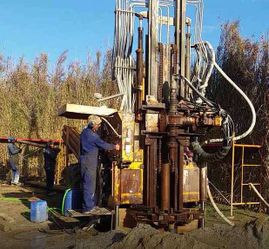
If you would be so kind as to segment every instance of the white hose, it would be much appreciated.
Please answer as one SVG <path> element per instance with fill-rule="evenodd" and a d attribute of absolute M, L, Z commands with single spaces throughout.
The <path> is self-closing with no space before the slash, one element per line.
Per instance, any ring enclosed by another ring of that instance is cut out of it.
<path fill-rule="evenodd" d="M 99 117 L 104 121 L 105 121 L 115 134 L 120 138 L 121 138 L 121 134 L 120 136 L 117 132 L 108 120 L 102 117 Z"/>
<path fill-rule="evenodd" d="M 236 84 L 220 67 L 216 62 L 215 59 L 215 54 L 214 50 L 212 46 L 209 42 L 206 41 L 205 43 L 208 47 L 211 53 L 212 59 L 211 57 L 211 62 L 212 64 L 225 79 L 239 92 L 248 104 L 250 108 L 252 115 L 252 121 L 250 126 L 247 131 L 246 131 L 242 134 L 235 137 L 232 139 L 235 141 L 239 140 L 249 135 L 253 130 L 255 126 L 256 122 L 256 112 L 254 107 L 251 101 L 247 96 Z M 215 142 L 221 142 L 224 140 L 222 139 L 212 139 L 208 142 L 214 143 Z M 211 72 L 212 74 L 212 69 Z"/>
<path fill-rule="evenodd" d="M 264 203 L 268 208 L 269 206 L 268 202 L 262 197 L 262 196 L 254 185 L 253 183 L 249 183 L 249 185 L 252 189 L 253 188 L 254 191 L 257 195 Z"/>
<path fill-rule="evenodd" d="M 207 192 L 212 205 L 221 218 L 227 223 L 232 226 L 236 225 L 232 222 L 226 217 L 225 216 L 219 209 L 214 201 L 213 196 L 212 196 L 208 182 L 207 180 Z"/>
<path fill-rule="evenodd" d="M 239 92 L 248 104 L 251 110 L 252 116 L 252 121 L 250 126 L 247 131 L 246 131 L 242 134 L 235 137 L 232 139 L 235 141 L 239 140 L 249 135 L 253 130 L 256 123 L 256 114 L 255 109 L 252 103 L 245 93 L 232 81 L 230 77 L 226 75 L 226 74 L 219 66 L 215 61 L 214 64 L 214 65 L 216 68 L 227 81 Z M 212 142 L 220 142 L 224 139 L 213 139 L 209 141 Z"/>

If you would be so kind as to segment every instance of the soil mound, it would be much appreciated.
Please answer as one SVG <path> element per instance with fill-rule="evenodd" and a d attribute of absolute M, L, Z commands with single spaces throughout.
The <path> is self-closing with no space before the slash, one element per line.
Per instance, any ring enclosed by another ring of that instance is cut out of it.
<path fill-rule="evenodd" d="M 147 225 L 140 225 L 132 230 L 120 241 L 114 243 L 110 248 L 117 249 L 127 248 L 132 249 L 152 248 L 187 249 L 191 248 L 196 249 L 202 249 L 206 248 L 211 249 L 224 248 L 233 249 L 238 249 L 269 248 L 269 225 L 268 218 L 262 218 L 260 219 L 256 219 L 242 226 L 238 226 L 232 227 L 225 224 L 217 224 L 204 229 L 205 230 L 200 229 L 184 235 L 173 234 L 168 232 L 161 232 Z"/>

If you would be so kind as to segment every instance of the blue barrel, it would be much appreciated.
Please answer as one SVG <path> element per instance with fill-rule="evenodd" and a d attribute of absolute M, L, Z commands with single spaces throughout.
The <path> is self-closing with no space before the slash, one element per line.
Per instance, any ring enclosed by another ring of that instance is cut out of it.
<path fill-rule="evenodd" d="M 63 201 L 64 208 L 63 209 L 63 214 L 66 216 L 68 216 L 67 210 L 81 210 L 82 208 L 82 201 L 83 193 L 81 189 L 70 189 L 66 190 Z"/>
<path fill-rule="evenodd" d="M 33 222 L 43 222 L 47 220 L 48 220 L 47 203 L 46 201 L 42 200 L 35 200 L 37 201 L 32 201 L 31 204 L 30 220 Z"/>

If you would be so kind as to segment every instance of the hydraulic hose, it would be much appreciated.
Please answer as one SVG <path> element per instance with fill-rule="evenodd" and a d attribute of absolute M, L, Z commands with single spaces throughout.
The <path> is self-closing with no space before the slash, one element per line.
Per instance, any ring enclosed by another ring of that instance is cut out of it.
<path fill-rule="evenodd" d="M 204 151 L 204 150 L 198 141 L 195 141 L 191 143 L 192 148 L 193 152 L 197 154 L 199 156 L 199 160 L 204 161 L 210 162 L 219 161 L 225 158 L 229 152 L 231 146 L 222 146 L 217 152 L 213 153 L 208 153 Z"/>
<path fill-rule="evenodd" d="M 70 188 L 66 190 L 63 197 L 62 201 L 61 212 L 63 216 L 64 214 L 64 208 L 66 197 L 69 191 L 71 191 L 71 188 Z"/>
<path fill-rule="evenodd" d="M 216 62 L 215 59 L 215 53 L 213 48 L 210 43 L 206 41 L 205 43 L 208 47 L 209 51 L 210 51 L 212 56 L 211 57 L 212 62 L 211 62 L 218 71 L 239 93 L 245 100 L 249 106 L 252 114 L 252 121 L 250 127 L 244 133 L 233 138 L 234 142 L 235 141 L 239 140 L 247 136 L 253 131 L 256 121 L 256 112 L 254 107 L 251 101 L 247 96 L 236 84 L 220 67 Z M 210 142 L 219 142 L 223 141 L 223 139 L 211 139 Z"/>
<path fill-rule="evenodd" d="M 250 126 L 249 129 L 242 134 L 235 137 L 234 138 L 233 140 L 236 141 L 241 139 L 247 136 L 251 133 L 254 128 L 256 121 L 256 112 L 254 107 L 252 103 L 245 93 L 231 80 L 219 66 L 215 61 L 214 64 L 214 65 L 216 68 L 227 81 L 239 92 L 246 101 L 248 104 L 251 110 L 252 116 L 252 121 Z M 214 141 L 212 140 L 210 141 L 214 142 L 218 142 L 223 140 L 219 139 L 216 139 Z"/>
<path fill-rule="evenodd" d="M 100 117 L 103 121 L 107 123 L 108 125 L 116 135 L 117 137 L 121 138 L 121 134 L 120 136 L 118 133 L 111 124 L 108 120 L 103 117 Z"/>
<path fill-rule="evenodd" d="M 208 196 L 210 200 L 212 205 L 221 218 L 227 223 L 232 226 L 236 225 L 232 222 L 226 217 L 225 216 L 219 209 L 216 204 L 211 193 L 210 188 L 207 180 L 207 190 Z"/>

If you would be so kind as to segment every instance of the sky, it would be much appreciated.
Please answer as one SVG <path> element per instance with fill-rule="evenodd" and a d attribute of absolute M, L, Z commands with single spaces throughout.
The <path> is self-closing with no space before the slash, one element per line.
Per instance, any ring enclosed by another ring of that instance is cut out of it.
<path fill-rule="evenodd" d="M 10 57 L 16 61 L 23 56 L 28 63 L 33 63 L 35 58 L 42 53 L 47 53 L 49 57 L 49 61 L 50 65 L 54 65 L 62 51 L 68 50 L 68 61 L 78 61 L 85 63 L 89 54 L 94 56 L 96 51 L 103 51 L 113 46 L 114 16 L 114 0 L 0 0 L 0 53 L 6 57 Z M 240 20 L 240 29 L 243 36 L 247 38 L 259 39 L 264 34 L 269 31 L 269 0 L 204 0 L 204 16 L 203 39 L 209 41 L 216 47 L 219 40 L 221 23 L 231 20 Z"/>

